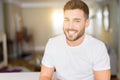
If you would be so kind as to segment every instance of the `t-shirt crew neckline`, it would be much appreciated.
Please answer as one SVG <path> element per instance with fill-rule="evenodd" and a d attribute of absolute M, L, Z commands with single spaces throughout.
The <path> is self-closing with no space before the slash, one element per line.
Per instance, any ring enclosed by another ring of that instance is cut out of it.
<path fill-rule="evenodd" d="M 66 47 L 71 48 L 73 48 L 82 47 L 86 41 L 87 36 L 86 33 L 82 43 L 80 45 L 74 46 L 70 46 L 67 44 L 66 37 L 65 39 L 65 43 Z"/>

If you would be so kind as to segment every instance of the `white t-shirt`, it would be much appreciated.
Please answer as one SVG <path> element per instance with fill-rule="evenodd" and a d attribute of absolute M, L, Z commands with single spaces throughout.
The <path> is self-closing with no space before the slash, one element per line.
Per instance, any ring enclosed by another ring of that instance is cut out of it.
<path fill-rule="evenodd" d="M 104 43 L 88 35 L 85 35 L 84 41 L 78 46 L 72 47 L 67 45 L 65 35 L 60 35 L 60 36 L 53 38 L 49 39 L 48 43 L 47 43 L 44 56 L 42 60 L 42 64 L 50 68 L 55 67 L 56 71 L 56 76 L 61 80 L 94 80 L 94 76 L 93 73 L 95 71 L 105 70 L 110 69 L 110 62 L 108 54 L 105 46 Z"/>

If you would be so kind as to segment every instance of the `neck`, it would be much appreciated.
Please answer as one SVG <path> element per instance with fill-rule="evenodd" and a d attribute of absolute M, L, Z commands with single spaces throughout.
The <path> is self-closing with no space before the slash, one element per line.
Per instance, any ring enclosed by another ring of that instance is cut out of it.
<path fill-rule="evenodd" d="M 70 46 L 74 46 L 72 47 L 80 45 L 83 41 L 85 36 L 85 34 L 77 40 L 75 41 L 71 41 L 67 40 L 67 44 Z"/>

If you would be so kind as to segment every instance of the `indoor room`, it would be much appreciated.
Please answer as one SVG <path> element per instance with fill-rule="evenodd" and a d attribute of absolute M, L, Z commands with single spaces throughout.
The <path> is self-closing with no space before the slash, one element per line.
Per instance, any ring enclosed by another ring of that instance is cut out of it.
<path fill-rule="evenodd" d="M 49 39 L 49 38 L 57 36 L 63 34 L 63 27 L 64 15 L 63 8 L 65 4 L 68 0 L 0 0 L 0 75 L 5 75 L 2 73 L 15 73 L 32 72 L 37 75 L 38 78 L 41 70 L 41 61 L 43 57 L 45 51 L 46 45 Z M 111 75 L 112 79 L 110 80 L 119 80 L 120 78 L 120 31 L 119 33 L 120 27 L 120 14 L 119 16 L 120 10 L 120 0 L 110 0 L 112 1 L 106 0 L 84 0 L 87 4 L 89 7 L 90 12 L 89 16 L 90 20 L 90 24 L 88 28 L 86 29 L 86 33 L 104 42 L 106 46 L 110 59 L 111 71 Z M 33 72 L 37 72 L 37 74 L 35 73 Z M 31 75 L 33 74 L 28 74 Z"/>

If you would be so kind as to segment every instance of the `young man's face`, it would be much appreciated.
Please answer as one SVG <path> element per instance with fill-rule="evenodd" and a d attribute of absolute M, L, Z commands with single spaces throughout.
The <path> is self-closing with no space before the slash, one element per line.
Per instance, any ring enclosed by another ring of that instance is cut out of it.
<path fill-rule="evenodd" d="M 71 41 L 75 41 L 82 37 L 83 36 L 85 31 L 85 27 L 87 27 L 89 22 L 89 20 L 85 18 L 84 12 L 82 10 L 78 9 L 73 9 L 69 10 L 65 10 L 64 15 L 64 20 L 63 29 L 66 36 L 67 40 Z"/>

